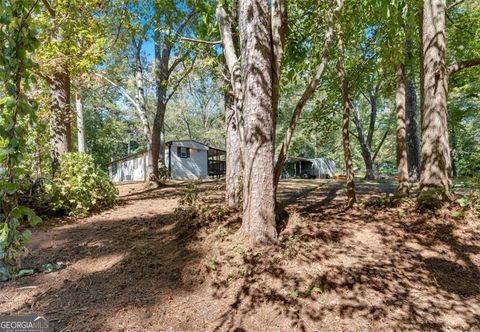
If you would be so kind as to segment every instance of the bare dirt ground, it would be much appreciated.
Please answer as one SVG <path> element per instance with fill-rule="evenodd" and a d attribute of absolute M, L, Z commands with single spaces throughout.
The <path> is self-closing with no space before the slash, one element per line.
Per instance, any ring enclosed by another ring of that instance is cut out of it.
<path fill-rule="evenodd" d="M 66 218 L 47 220 L 35 232 L 23 265 L 33 267 L 49 262 L 64 261 L 67 267 L 57 272 L 39 274 L 0 284 L 0 314 L 27 313 L 43 314 L 55 325 L 56 331 L 226 331 L 480 331 L 480 221 L 471 215 L 462 220 L 453 219 L 448 208 L 433 214 L 417 214 L 412 204 L 394 208 L 359 207 L 346 212 L 342 209 L 345 199 L 342 183 L 324 180 L 300 180 L 281 183 L 280 199 L 287 207 L 289 218 L 281 230 L 278 245 L 252 248 L 238 235 L 239 221 L 235 216 L 200 227 L 189 227 L 175 210 L 184 187 L 180 182 L 157 189 L 147 189 L 141 184 L 120 185 L 120 203 L 116 208 L 84 219 Z M 222 182 L 208 182 L 199 185 L 207 207 L 222 201 Z M 360 200 L 394 191 L 394 185 L 365 182 L 358 185 Z"/>

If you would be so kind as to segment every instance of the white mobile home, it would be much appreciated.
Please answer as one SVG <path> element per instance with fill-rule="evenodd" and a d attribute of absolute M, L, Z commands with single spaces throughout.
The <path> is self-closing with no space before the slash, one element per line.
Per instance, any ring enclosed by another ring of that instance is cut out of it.
<path fill-rule="evenodd" d="M 210 176 L 221 176 L 225 174 L 225 151 L 207 146 L 208 145 L 191 140 L 184 140 L 180 141 L 170 141 L 165 143 L 165 161 L 169 174 L 172 179 L 204 179 Z M 110 177 L 113 182 L 140 181 L 146 181 L 148 162 L 149 157 L 146 151 L 144 151 L 119 159 L 112 161 L 109 165 L 109 173 Z"/>

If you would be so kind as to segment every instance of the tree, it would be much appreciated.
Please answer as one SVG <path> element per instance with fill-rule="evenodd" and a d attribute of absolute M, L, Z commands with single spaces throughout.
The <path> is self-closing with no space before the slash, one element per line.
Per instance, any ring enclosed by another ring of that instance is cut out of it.
<path fill-rule="evenodd" d="M 343 63 L 344 51 L 343 40 L 343 36 L 340 31 L 340 27 L 336 27 L 339 34 L 338 45 L 338 58 L 336 67 L 340 83 L 341 96 L 343 109 L 342 124 L 342 141 L 346 173 L 347 195 L 346 209 L 351 208 L 356 203 L 356 199 L 353 164 L 350 146 L 350 137 L 349 139 L 350 131 L 349 126 L 350 122 L 351 102 L 349 96 L 348 84 Z"/>
<path fill-rule="evenodd" d="M 397 158 L 397 165 L 399 180 L 399 191 L 404 194 L 408 194 L 409 188 L 409 179 L 407 151 L 406 120 L 406 105 L 407 101 L 406 96 L 405 69 L 404 65 L 399 65 L 397 72 L 396 106 L 396 114 L 397 124 L 396 128 Z"/>
<path fill-rule="evenodd" d="M 373 138 L 376 126 L 378 110 L 377 105 L 379 95 L 380 83 L 376 83 L 368 93 L 369 94 L 362 93 L 370 106 L 368 129 L 366 139 L 365 136 L 364 131 L 360 115 L 358 109 L 352 105 L 350 107 L 352 111 L 353 118 L 353 122 L 357 130 L 356 138 L 357 138 L 360 146 L 362 158 L 363 158 L 365 166 L 365 179 L 375 179 L 374 164 L 376 157 L 384 142 L 384 138 L 380 141 L 374 152 L 372 149 Z M 388 133 L 388 127 L 385 134 L 386 136 Z"/>
<path fill-rule="evenodd" d="M 242 228 L 245 233 L 256 242 L 270 242 L 276 239 L 274 180 L 273 176 L 274 136 L 273 75 L 273 55 L 268 3 L 264 0 L 245 0 L 240 3 L 239 15 L 240 40 L 242 47 L 241 60 L 243 100 L 244 143 L 245 147 L 243 159 L 244 168 L 243 187 L 243 211 Z"/>
<path fill-rule="evenodd" d="M 405 64 L 403 65 L 402 74 L 405 84 L 405 116 L 406 122 L 405 127 L 407 163 L 408 165 L 409 181 L 415 183 L 419 181 L 420 175 L 420 145 L 418 131 L 418 113 L 417 98 L 415 84 L 415 73 L 412 64 L 413 60 L 412 49 L 412 42 L 407 38 L 405 42 Z"/>
<path fill-rule="evenodd" d="M 239 44 L 238 39 L 234 39 L 232 31 L 232 21 L 237 20 L 236 10 L 230 7 L 227 11 L 220 3 L 216 10 L 216 15 L 222 40 L 225 63 L 225 67 L 227 74 L 225 92 L 226 142 L 226 197 L 227 205 L 232 208 L 239 207 L 241 200 L 240 192 L 243 181 L 244 170 L 243 159 L 243 154 L 245 149 L 244 138 L 242 104 L 243 93 L 241 79 L 241 74 L 240 61 L 236 51 Z"/>
<path fill-rule="evenodd" d="M 451 185 L 451 181 L 449 177 L 449 172 L 451 165 L 447 123 L 448 68 L 446 64 L 445 23 L 446 7 L 445 0 L 425 0 L 422 11 L 421 45 L 422 51 L 422 131 L 421 162 L 422 169 L 420 180 L 421 189 L 436 188 L 442 188 L 448 195 Z"/>
<path fill-rule="evenodd" d="M 102 14 L 93 11 L 102 5 L 102 0 L 83 0 L 76 2 L 42 0 L 44 9 L 39 17 L 40 29 L 39 37 L 42 41 L 41 48 L 37 54 L 38 61 L 41 65 L 41 70 L 37 73 L 46 80 L 50 90 L 51 123 L 50 123 L 52 147 L 52 169 L 54 174 L 59 165 L 59 158 L 61 154 L 72 151 L 71 123 L 72 117 L 70 106 L 71 102 L 71 76 L 92 66 L 99 61 L 104 39 L 98 35 Z"/>
<path fill-rule="evenodd" d="M 77 130 L 78 152 L 81 153 L 85 153 L 86 151 L 85 135 L 84 120 L 83 104 L 82 101 L 80 94 L 77 92 L 75 95 L 76 106 L 77 126 Z"/>
<path fill-rule="evenodd" d="M 241 142 L 238 127 L 239 123 L 236 119 L 235 110 L 235 97 L 231 87 L 227 82 L 224 100 L 225 110 L 226 146 L 226 173 L 225 177 L 226 185 L 226 202 L 228 207 L 233 208 L 238 208 L 241 202 L 243 171 L 243 163 L 240 151 Z"/>
<path fill-rule="evenodd" d="M 190 50 L 179 43 L 180 39 L 196 18 L 194 10 L 186 11 L 181 8 L 190 5 L 187 3 L 170 0 L 163 1 L 154 1 L 154 31 L 153 40 L 155 44 L 155 57 L 154 64 L 156 88 L 156 109 L 153 122 L 151 141 L 151 149 L 149 157 L 148 172 L 150 181 L 157 181 L 159 176 L 159 165 L 164 168 L 165 166 L 164 143 L 164 121 L 167 104 L 177 89 L 181 82 L 192 71 L 195 61 L 195 56 L 190 56 Z M 183 72 L 175 83 L 171 81 L 172 73 L 176 70 L 179 65 L 183 65 Z M 175 59 L 171 60 L 174 49 L 177 53 Z"/>

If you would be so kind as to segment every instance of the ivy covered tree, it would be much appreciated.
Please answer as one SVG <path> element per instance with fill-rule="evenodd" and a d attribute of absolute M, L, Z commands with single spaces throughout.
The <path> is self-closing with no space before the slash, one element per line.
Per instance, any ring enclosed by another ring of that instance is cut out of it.
<path fill-rule="evenodd" d="M 33 79 L 31 71 L 36 65 L 30 59 L 31 53 L 40 45 L 37 36 L 38 23 L 35 18 L 38 13 L 37 1 L 23 0 L 25 1 L 7 1 L 0 6 L 0 77 L 3 84 L 0 90 L 0 210 L 0 259 L 6 266 L 0 266 L 0 274 L 2 278 L 9 273 L 9 269 L 19 267 L 19 258 L 18 253 L 30 238 L 31 234 L 29 230 L 19 231 L 20 223 L 26 220 L 34 227 L 40 220 L 31 209 L 19 204 L 19 193 L 25 188 L 28 171 L 21 167 L 24 159 L 29 158 L 24 154 L 29 132 L 29 126 L 33 124 L 36 118 L 36 103 L 28 97 Z"/>

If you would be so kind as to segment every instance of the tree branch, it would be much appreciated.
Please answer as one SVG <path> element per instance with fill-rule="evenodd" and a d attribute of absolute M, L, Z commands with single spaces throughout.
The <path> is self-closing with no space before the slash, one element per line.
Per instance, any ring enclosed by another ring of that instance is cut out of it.
<path fill-rule="evenodd" d="M 48 0 L 42 0 L 42 1 L 44 4 L 47 10 L 52 17 L 56 17 L 56 12 L 51 5 Z"/>
<path fill-rule="evenodd" d="M 459 0 L 449 5 L 446 9 L 446 11 L 448 11 L 458 5 L 464 2 L 464 0 Z"/>
<path fill-rule="evenodd" d="M 179 39 L 181 41 L 189 42 L 194 43 L 212 45 L 217 45 L 222 43 L 222 41 L 220 40 L 213 41 L 203 40 L 186 37 L 180 36 Z"/>
<path fill-rule="evenodd" d="M 480 65 L 480 58 L 475 58 L 477 59 L 472 59 L 460 62 L 459 62 L 448 67 L 447 71 L 449 76 L 456 73 L 457 72 L 467 68 L 475 66 Z"/>
<path fill-rule="evenodd" d="M 169 103 L 168 102 L 175 93 L 184 79 L 188 76 L 193 69 L 195 64 L 196 58 L 194 58 L 189 68 L 185 70 L 185 71 L 173 87 L 171 93 L 167 96 L 166 101 L 165 103 Z"/>
<path fill-rule="evenodd" d="M 378 154 L 389 133 L 390 129 L 390 126 L 388 126 L 387 129 L 384 134 L 381 140 L 378 145 L 376 150 L 372 158 L 372 162 L 374 162 L 375 161 Z"/>
<path fill-rule="evenodd" d="M 139 104 L 135 101 L 135 99 L 130 96 L 125 90 L 124 88 L 119 85 L 103 75 L 95 72 L 94 75 L 100 78 L 101 78 L 107 82 L 111 85 L 119 89 L 122 94 L 138 109 L 136 110 L 140 109 L 140 108 Z"/>
<path fill-rule="evenodd" d="M 183 55 L 178 57 L 174 60 L 172 64 L 168 70 L 168 75 L 170 76 L 179 64 L 183 62 L 185 59 L 185 57 L 189 54 L 188 52 L 184 54 Z"/>

